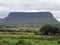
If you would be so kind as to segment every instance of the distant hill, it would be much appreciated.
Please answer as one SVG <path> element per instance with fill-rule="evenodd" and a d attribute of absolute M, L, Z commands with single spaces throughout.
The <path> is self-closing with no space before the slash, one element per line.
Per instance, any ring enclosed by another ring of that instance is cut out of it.
<path fill-rule="evenodd" d="M 60 24 L 53 16 L 54 15 L 50 12 L 10 12 L 8 16 L 1 20 L 0 19 L 0 23 L 8 25 L 7 24 L 15 25 L 18 24 Z"/>

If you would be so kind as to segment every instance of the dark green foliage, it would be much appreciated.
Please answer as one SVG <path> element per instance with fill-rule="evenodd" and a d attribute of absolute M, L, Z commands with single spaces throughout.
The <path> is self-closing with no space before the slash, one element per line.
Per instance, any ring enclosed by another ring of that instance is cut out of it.
<path fill-rule="evenodd" d="M 49 38 L 46 40 L 51 41 L 55 40 L 53 39 L 55 38 Z"/>
<path fill-rule="evenodd" d="M 46 35 L 50 34 L 51 35 L 56 35 L 54 34 L 58 33 L 58 28 L 54 26 L 48 25 L 44 25 L 39 31 Z"/>
<path fill-rule="evenodd" d="M 15 44 L 18 45 L 33 45 L 31 43 L 27 42 L 22 39 L 21 39 Z"/>
<path fill-rule="evenodd" d="M 57 41 L 58 44 L 60 44 L 60 41 Z"/>
<path fill-rule="evenodd" d="M 21 44 L 19 45 L 24 44 L 24 40 L 19 40 L 16 44 L 16 45 Z"/>

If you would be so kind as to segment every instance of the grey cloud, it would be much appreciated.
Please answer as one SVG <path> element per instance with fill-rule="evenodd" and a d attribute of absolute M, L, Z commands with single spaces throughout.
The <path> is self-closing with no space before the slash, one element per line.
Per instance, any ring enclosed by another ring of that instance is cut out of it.
<path fill-rule="evenodd" d="M 0 13 L 0 17 L 3 18 L 9 15 L 7 14 L 10 12 L 5 11 L 1 11 Z"/>
<path fill-rule="evenodd" d="M 8 12 L 17 11 L 23 11 L 36 10 L 40 11 L 41 10 L 47 10 L 54 11 L 52 10 L 57 11 L 55 10 L 59 11 L 58 10 L 60 11 L 60 2 L 58 5 L 55 1 L 55 0 L 52 1 L 52 0 L 47 1 L 49 0 L 44 1 L 44 0 L 43 1 L 39 0 L 41 1 L 37 0 L 23 0 L 19 1 L 17 0 L 11 1 L 13 0 L 10 1 L 6 0 L 8 1 L 4 1 L 0 2 L 0 6 L 2 6 L 6 8 L 7 10 L 0 11 L 0 15 L 1 17 L 5 17 L 6 16 Z M 55 12 L 54 16 L 55 14 L 57 15 L 59 16 L 55 16 L 57 17 L 55 18 L 60 18 L 59 15 L 60 14 L 57 14 Z M 54 1 L 54 2 L 53 3 L 53 1 Z"/>
<path fill-rule="evenodd" d="M 22 1 L 19 3 L 14 3 L 10 4 L 12 3 L 8 4 L 1 4 L 1 5 L 11 9 L 11 8 L 15 8 L 18 9 L 19 8 L 21 10 L 28 10 L 32 9 L 41 10 L 41 9 L 48 10 L 60 10 L 59 4 L 60 6 L 60 4 L 53 3 L 49 2 L 37 2 L 29 1 L 31 2 L 27 1 L 23 2 Z"/>

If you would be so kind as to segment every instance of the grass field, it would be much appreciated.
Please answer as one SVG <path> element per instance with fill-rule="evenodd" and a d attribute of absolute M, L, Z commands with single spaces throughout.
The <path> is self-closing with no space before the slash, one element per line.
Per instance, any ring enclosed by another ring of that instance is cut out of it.
<path fill-rule="evenodd" d="M 60 45 L 60 35 L 56 34 L 58 35 L 44 35 L 40 33 L 42 32 L 39 32 L 39 31 L 41 27 L 39 28 L 26 28 L 26 27 L 21 29 L 20 27 L 18 28 L 4 28 L 2 29 L 1 27 L 0 32 L 0 45 Z M 49 30 L 49 29 L 48 28 L 48 30 Z"/>
<path fill-rule="evenodd" d="M 60 45 L 60 36 L 50 36 L 40 35 L 36 35 L 32 33 L 30 33 L 24 32 L 26 33 L 22 32 L 18 32 L 20 33 L 14 32 L 16 33 L 12 33 L 4 32 L 6 33 L 0 32 L 0 45 Z"/>

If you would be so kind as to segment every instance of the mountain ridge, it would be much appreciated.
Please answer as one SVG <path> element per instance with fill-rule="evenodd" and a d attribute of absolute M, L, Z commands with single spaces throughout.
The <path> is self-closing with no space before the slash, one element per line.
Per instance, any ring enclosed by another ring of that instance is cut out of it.
<path fill-rule="evenodd" d="M 2 23 L 7 25 L 8 24 L 28 24 L 32 23 L 33 24 L 34 23 L 39 24 L 37 23 L 41 24 L 39 23 L 46 24 L 60 24 L 53 16 L 54 15 L 50 12 L 10 12 L 7 17 L 4 18 L 2 22 L 4 22 Z"/>
<path fill-rule="evenodd" d="M 44 17 L 42 16 L 47 17 L 53 17 L 52 13 L 48 12 L 10 12 L 8 16 L 11 17 L 16 17 L 17 14 L 17 17 L 31 17 L 29 18 L 36 16 L 35 19 L 37 17 L 41 17 L 39 16 Z"/>

